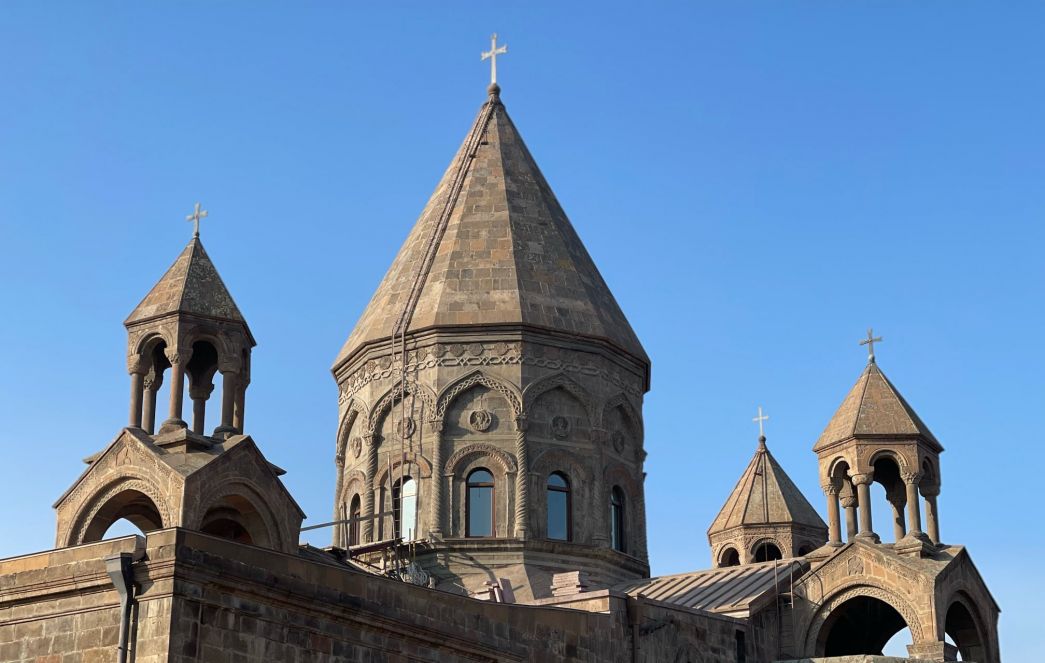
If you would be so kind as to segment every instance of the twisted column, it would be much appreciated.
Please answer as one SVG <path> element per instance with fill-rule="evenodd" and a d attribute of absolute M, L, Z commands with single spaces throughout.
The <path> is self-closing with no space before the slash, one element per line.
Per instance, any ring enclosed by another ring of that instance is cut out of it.
<path fill-rule="evenodd" d="M 528 508 L 529 469 L 528 456 L 528 443 L 526 437 L 528 422 L 525 415 L 521 414 L 516 417 L 517 440 L 516 449 L 516 457 L 518 469 L 516 488 L 515 537 L 523 539 L 527 538 L 529 509 Z"/>
<path fill-rule="evenodd" d="M 370 433 L 362 437 L 366 450 L 366 469 L 362 525 L 361 530 L 363 542 L 373 542 L 374 522 L 374 487 L 378 464 L 378 458 L 377 447 L 374 434 Z"/>
<path fill-rule="evenodd" d="M 594 464 L 591 475 L 593 480 L 592 484 L 593 513 L 592 542 L 596 547 L 609 547 L 609 525 L 607 521 L 609 502 L 606 490 L 606 485 L 603 476 L 605 446 L 611 441 L 608 431 L 601 429 L 592 429 L 591 433 L 593 445 L 595 449 Z"/>
<path fill-rule="evenodd" d="M 833 483 L 823 484 L 822 488 L 827 499 L 829 536 L 828 545 L 835 546 L 841 546 L 840 520 L 839 505 L 839 488 Z"/>
<path fill-rule="evenodd" d="M 429 533 L 434 538 L 442 538 L 443 533 L 444 489 L 445 482 L 443 464 L 443 448 L 444 442 L 442 438 L 443 421 L 433 421 L 430 425 L 434 437 L 432 483 L 432 492 Z"/>
<path fill-rule="evenodd" d="M 857 474 L 852 477 L 852 482 L 857 488 L 857 496 L 859 508 L 859 531 L 856 538 L 869 542 L 876 543 L 880 542 L 880 538 L 874 532 L 872 526 L 872 518 L 870 494 L 870 485 L 873 481 L 873 473 L 866 473 L 862 474 Z"/>

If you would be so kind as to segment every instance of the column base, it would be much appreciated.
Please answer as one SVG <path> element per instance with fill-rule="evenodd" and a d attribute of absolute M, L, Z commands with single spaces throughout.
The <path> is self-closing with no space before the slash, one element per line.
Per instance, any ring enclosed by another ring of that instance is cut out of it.
<path fill-rule="evenodd" d="M 881 541 L 880 537 L 872 531 L 870 532 L 861 532 L 856 535 L 855 540 L 865 543 L 872 544 L 879 544 Z"/>
<path fill-rule="evenodd" d="M 228 439 L 227 438 L 237 434 L 239 432 L 232 426 L 218 426 L 213 432 L 212 437 L 224 439 Z"/>
<path fill-rule="evenodd" d="M 911 531 L 894 544 L 894 551 L 902 555 L 908 556 L 925 557 L 931 555 L 936 549 L 936 547 L 925 533 L 918 531 Z"/>
<path fill-rule="evenodd" d="M 170 418 L 163 422 L 160 428 L 160 434 L 166 433 L 180 429 L 188 429 L 188 423 L 179 418 Z"/>

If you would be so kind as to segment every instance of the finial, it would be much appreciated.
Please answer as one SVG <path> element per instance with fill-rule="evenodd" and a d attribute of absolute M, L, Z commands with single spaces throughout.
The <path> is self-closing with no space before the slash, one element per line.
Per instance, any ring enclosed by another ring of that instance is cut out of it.
<path fill-rule="evenodd" d="M 489 85 L 487 90 L 489 95 L 495 99 L 499 99 L 501 88 L 497 83 L 493 83 Z"/>
<path fill-rule="evenodd" d="M 868 328 L 867 338 L 859 342 L 860 346 L 867 345 L 869 353 L 868 358 L 868 363 L 872 364 L 876 363 L 874 351 L 874 343 L 883 341 L 883 337 L 874 337 L 872 328 Z"/>
<path fill-rule="evenodd" d="M 496 96 L 500 89 L 497 85 L 496 64 L 496 56 L 500 54 L 507 54 L 507 44 L 497 47 L 497 35 L 495 32 L 491 37 L 491 47 L 490 51 L 481 53 L 481 60 L 491 59 L 491 85 L 489 89 L 490 94 Z M 496 93 L 493 89 L 496 88 Z"/>
<path fill-rule="evenodd" d="M 764 431 L 764 422 L 768 420 L 768 416 L 763 414 L 762 406 L 758 406 L 758 416 L 752 419 L 759 424 L 759 442 L 760 448 L 765 448 L 766 438 Z"/>
<path fill-rule="evenodd" d="M 208 212 L 201 209 L 201 204 L 196 201 L 193 213 L 186 217 L 186 221 L 194 221 L 194 238 L 199 238 L 199 220 L 208 216 Z"/>

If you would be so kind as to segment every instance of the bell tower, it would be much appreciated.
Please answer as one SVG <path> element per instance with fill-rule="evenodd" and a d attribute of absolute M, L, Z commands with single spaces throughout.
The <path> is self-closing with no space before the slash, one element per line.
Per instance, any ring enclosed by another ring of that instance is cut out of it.
<path fill-rule="evenodd" d="M 874 531 L 871 503 L 871 484 L 876 482 L 884 487 L 892 511 L 888 514 L 892 527 L 897 551 L 928 551 L 940 544 L 937 498 L 941 484 L 939 457 L 943 447 L 879 367 L 874 352 L 874 344 L 883 340 L 868 330 L 868 337 L 860 343 L 869 347 L 868 364 L 812 449 L 818 455 L 821 484 L 827 497 L 829 521 L 829 546 L 842 546 L 840 502 L 846 511 L 848 539 L 878 544 L 882 538 Z M 919 496 L 925 500 L 925 528 L 923 532 Z"/>
<path fill-rule="evenodd" d="M 129 426 L 144 429 L 147 433 L 168 432 L 189 427 L 183 417 L 185 380 L 192 403 L 192 433 L 205 435 L 204 421 L 216 373 L 221 372 L 222 394 L 220 425 L 212 432 L 215 437 L 226 437 L 233 433 L 242 433 L 246 388 L 249 383 L 250 351 L 256 344 L 246 322 L 204 248 L 198 234 L 198 221 L 207 214 L 197 206 L 188 219 L 197 221 L 197 229 L 192 239 L 174 263 L 124 322 L 128 335 L 128 367 L 131 377 L 130 415 Z M 167 417 L 157 431 L 157 394 L 166 376 L 170 383 Z"/>

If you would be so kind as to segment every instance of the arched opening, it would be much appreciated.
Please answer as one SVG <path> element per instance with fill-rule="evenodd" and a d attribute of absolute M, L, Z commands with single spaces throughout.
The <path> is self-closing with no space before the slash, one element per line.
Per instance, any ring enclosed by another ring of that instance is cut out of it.
<path fill-rule="evenodd" d="M 200 435 L 206 435 L 207 425 L 207 406 L 215 389 L 214 376 L 218 367 L 218 352 L 212 343 L 208 341 L 195 341 L 192 346 L 192 354 L 187 367 L 187 395 L 190 400 L 184 401 L 192 404 L 191 430 Z M 220 387 L 217 396 L 213 402 L 221 403 Z M 218 416 L 211 415 L 211 419 L 220 419 L 220 406 Z"/>
<path fill-rule="evenodd" d="M 263 518 L 251 502 L 240 495 L 232 495 L 223 496 L 205 513 L 200 526 L 200 532 L 242 543 L 269 547 L 273 545 Z"/>
<path fill-rule="evenodd" d="M 147 433 L 154 434 L 157 429 L 157 415 L 162 420 L 166 411 L 163 407 L 169 399 L 169 388 L 163 392 L 164 398 L 160 396 L 164 380 L 164 374 L 171 365 L 166 356 L 166 342 L 161 339 L 156 339 L 146 353 L 150 360 L 150 368 L 145 377 L 143 385 L 143 407 L 142 426 Z"/>
<path fill-rule="evenodd" d="M 963 602 L 956 601 L 949 607 L 945 620 L 945 633 L 952 639 L 960 654 L 960 660 L 967 661 L 984 661 L 989 660 L 983 637 L 972 614 Z"/>
<path fill-rule="evenodd" d="M 101 537 L 102 540 L 117 538 L 133 535 L 143 535 L 144 533 L 140 528 L 130 521 L 125 518 L 120 518 L 111 524 Z"/>
<path fill-rule="evenodd" d="M 723 549 L 719 556 L 718 567 L 725 567 L 740 566 L 740 558 L 738 550 L 730 546 Z"/>
<path fill-rule="evenodd" d="M 361 505 L 361 499 L 359 494 L 354 494 L 351 500 L 348 515 L 349 520 L 348 527 L 348 546 L 358 545 L 360 542 L 360 527 Z"/>
<path fill-rule="evenodd" d="M 491 472 L 483 468 L 478 468 L 469 473 L 466 480 L 466 537 L 490 537 L 494 535 L 495 529 L 494 514 L 494 479 Z"/>
<path fill-rule="evenodd" d="M 857 596 L 847 600 L 834 609 L 826 619 L 819 633 L 817 653 L 824 657 L 854 655 L 883 655 L 884 648 L 897 633 L 908 626 L 899 612 L 886 602 L 869 596 Z"/>
<path fill-rule="evenodd" d="M 394 537 L 408 541 L 415 540 L 417 532 L 417 499 L 418 489 L 417 482 L 412 477 L 406 476 L 394 482 L 392 491 L 393 505 L 393 519 Z"/>
<path fill-rule="evenodd" d="M 162 528 L 163 524 L 159 511 L 154 502 L 148 496 L 141 492 L 133 489 L 128 489 L 118 493 L 107 501 L 97 512 L 86 529 L 83 538 L 79 543 L 87 543 L 101 540 L 113 524 L 122 519 L 127 521 L 143 533 Z"/>
<path fill-rule="evenodd" d="M 857 533 L 858 527 L 857 500 L 856 491 L 852 483 L 849 462 L 839 459 L 831 469 L 831 482 L 838 490 L 839 515 L 838 530 L 839 540 L 853 541 Z"/>
<path fill-rule="evenodd" d="M 757 543 L 752 553 L 755 563 L 779 560 L 783 557 L 780 549 L 775 543 L 768 541 L 764 541 Z"/>
<path fill-rule="evenodd" d="M 893 636 L 883 647 L 883 655 L 904 658 L 908 657 L 909 653 L 908 646 L 913 644 L 913 637 L 909 628 L 905 627 Z"/>
<path fill-rule="evenodd" d="M 906 534 L 905 512 L 906 500 L 906 490 L 897 460 L 889 455 L 880 455 L 873 463 L 874 473 L 871 488 L 872 514 L 875 520 L 872 528 L 883 541 L 897 542 Z"/>
<path fill-rule="evenodd" d="M 610 507 L 611 515 L 611 544 L 614 550 L 627 553 L 626 524 L 626 501 L 624 491 L 618 486 L 614 486 L 611 491 Z"/>
<path fill-rule="evenodd" d="M 547 484 L 547 538 L 568 541 L 572 539 L 572 511 L 570 482 L 566 475 L 560 472 L 555 472 L 549 476 Z"/>

